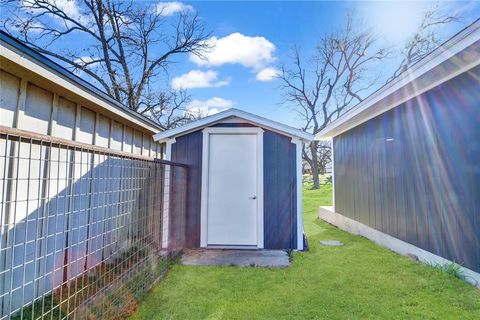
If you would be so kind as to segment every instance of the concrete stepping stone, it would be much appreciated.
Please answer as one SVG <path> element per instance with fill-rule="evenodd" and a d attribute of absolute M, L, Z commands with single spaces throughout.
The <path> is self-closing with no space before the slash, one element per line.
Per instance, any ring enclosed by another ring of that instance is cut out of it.
<path fill-rule="evenodd" d="M 320 241 L 321 245 L 328 246 L 342 246 L 345 244 L 337 240 L 323 240 L 325 241 Z"/>

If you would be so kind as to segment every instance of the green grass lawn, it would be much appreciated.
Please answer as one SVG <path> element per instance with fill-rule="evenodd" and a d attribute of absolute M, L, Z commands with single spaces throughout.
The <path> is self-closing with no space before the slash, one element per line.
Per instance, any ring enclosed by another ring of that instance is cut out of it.
<path fill-rule="evenodd" d="M 140 307 L 133 319 L 415 319 L 480 319 L 480 291 L 454 277 L 391 252 L 363 238 L 346 233 L 317 219 L 316 210 L 319 205 L 331 205 L 331 186 L 322 186 L 321 190 L 305 190 L 304 195 L 304 223 L 310 246 L 310 252 L 294 253 L 292 267 L 284 269 L 266 269 L 258 268 L 186 266 L 174 265 L 164 280 L 152 290 Z M 337 239 L 345 243 L 344 247 L 324 247 L 319 245 L 319 240 Z"/>

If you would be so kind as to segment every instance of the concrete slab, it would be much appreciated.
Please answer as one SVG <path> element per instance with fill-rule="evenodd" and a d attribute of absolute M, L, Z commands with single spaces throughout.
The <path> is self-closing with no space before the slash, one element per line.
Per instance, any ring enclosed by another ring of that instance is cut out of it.
<path fill-rule="evenodd" d="M 278 250 L 242 250 L 220 249 L 196 249 L 192 250 L 185 250 L 181 259 L 181 263 L 185 265 L 207 266 L 210 265 L 244 266 L 267 267 L 286 267 L 290 266 L 290 260 L 286 251 Z"/>

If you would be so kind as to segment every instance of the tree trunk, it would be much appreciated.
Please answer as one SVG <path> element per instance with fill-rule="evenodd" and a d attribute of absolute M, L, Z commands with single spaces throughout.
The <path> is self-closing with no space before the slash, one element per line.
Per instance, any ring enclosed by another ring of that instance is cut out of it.
<path fill-rule="evenodd" d="M 312 141 L 310 145 L 312 160 L 311 166 L 313 179 L 313 189 L 318 189 L 320 188 L 319 177 L 319 170 L 318 163 L 319 165 L 318 156 L 318 141 Z"/>

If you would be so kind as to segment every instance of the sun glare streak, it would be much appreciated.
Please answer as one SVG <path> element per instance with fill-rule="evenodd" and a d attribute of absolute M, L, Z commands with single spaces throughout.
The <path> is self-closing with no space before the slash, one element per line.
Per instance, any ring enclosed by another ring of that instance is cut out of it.
<path fill-rule="evenodd" d="M 455 99 L 460 102 L 466 98 L 458 93 L 462 91 L 449 84 L 441 93 L 437 92 L 436 95 L 417 95 L 409 106 L 415 108 L 419 108 L 421 117 L 417 119 L 410 118 L 407 124 L 407 131 L 410 136 L 411 141 L 415 141 L 417 133 L 414 122 L 420 122 L 426 130 L 424 147 L 427 151 L 427 162 L 422 164 L 420 155 L 414 155 L 410 158 L 418 160 L 415 166 L 416 172 L 411 174 L 427 177 L 428 188 L 433 191 L 434 197 L 425 208 L 420 209 L 425 212 L 426 221 L 422 221 L 422 225 L 416 227 L 422 232 L 443 232 L 447 241 L 440 243 L 432 243 L 434 252 L 445 252 L 448 256 L 453 251 L 465 259 L 469 257 L 463 256 L 460 243 L 464 239 L 471 243 L 475 241 L 475 235 L 472 226 L 462 225 L 461 231 L 458 219 L 458 213 L 466 209 L 462 207 L 461 200 L 458 196 L 468 192 L 464 184 L 454 184 L 459 178 L 448 169 L 453 165 L 460 166 L 464 164 L 468 156 L 468 145 L 461 138 L 457 132 L 450 132 L 450 141 L 438 141 L 438 132 L 444 128 L 455 127 L 461 127 L 461 123 L 455 123 L 456 119 L 452 115 L 447 106 L 449 99 Z M 438 212 L 443 227 L 433 227 L 428 223 L 437 220 L 430 215 Z M 413 92 L 421 89 L 415 86 L 416 82 L 412 80 Z M 418 193 L 428 192 L 428 190 L 414 190 Z M 413 79 L 407 69 L 407 75 Z M 443 237 L 435 237 L 439 240 Z M 424 229 L 429 227 L 433 230 Z M 442 121 L 438 121 L 441 117 Z"/>
<path fill-rule="evenodd" d="M 418 27 L 422 19 L 423 5 L 419 2 L 408 2 L 376 2 L 366 5 L 363 9 L 368 22 L 372 27 L 374 31 L 388 42 L 392 44 L 403 45 L 415 31 Z"/>

